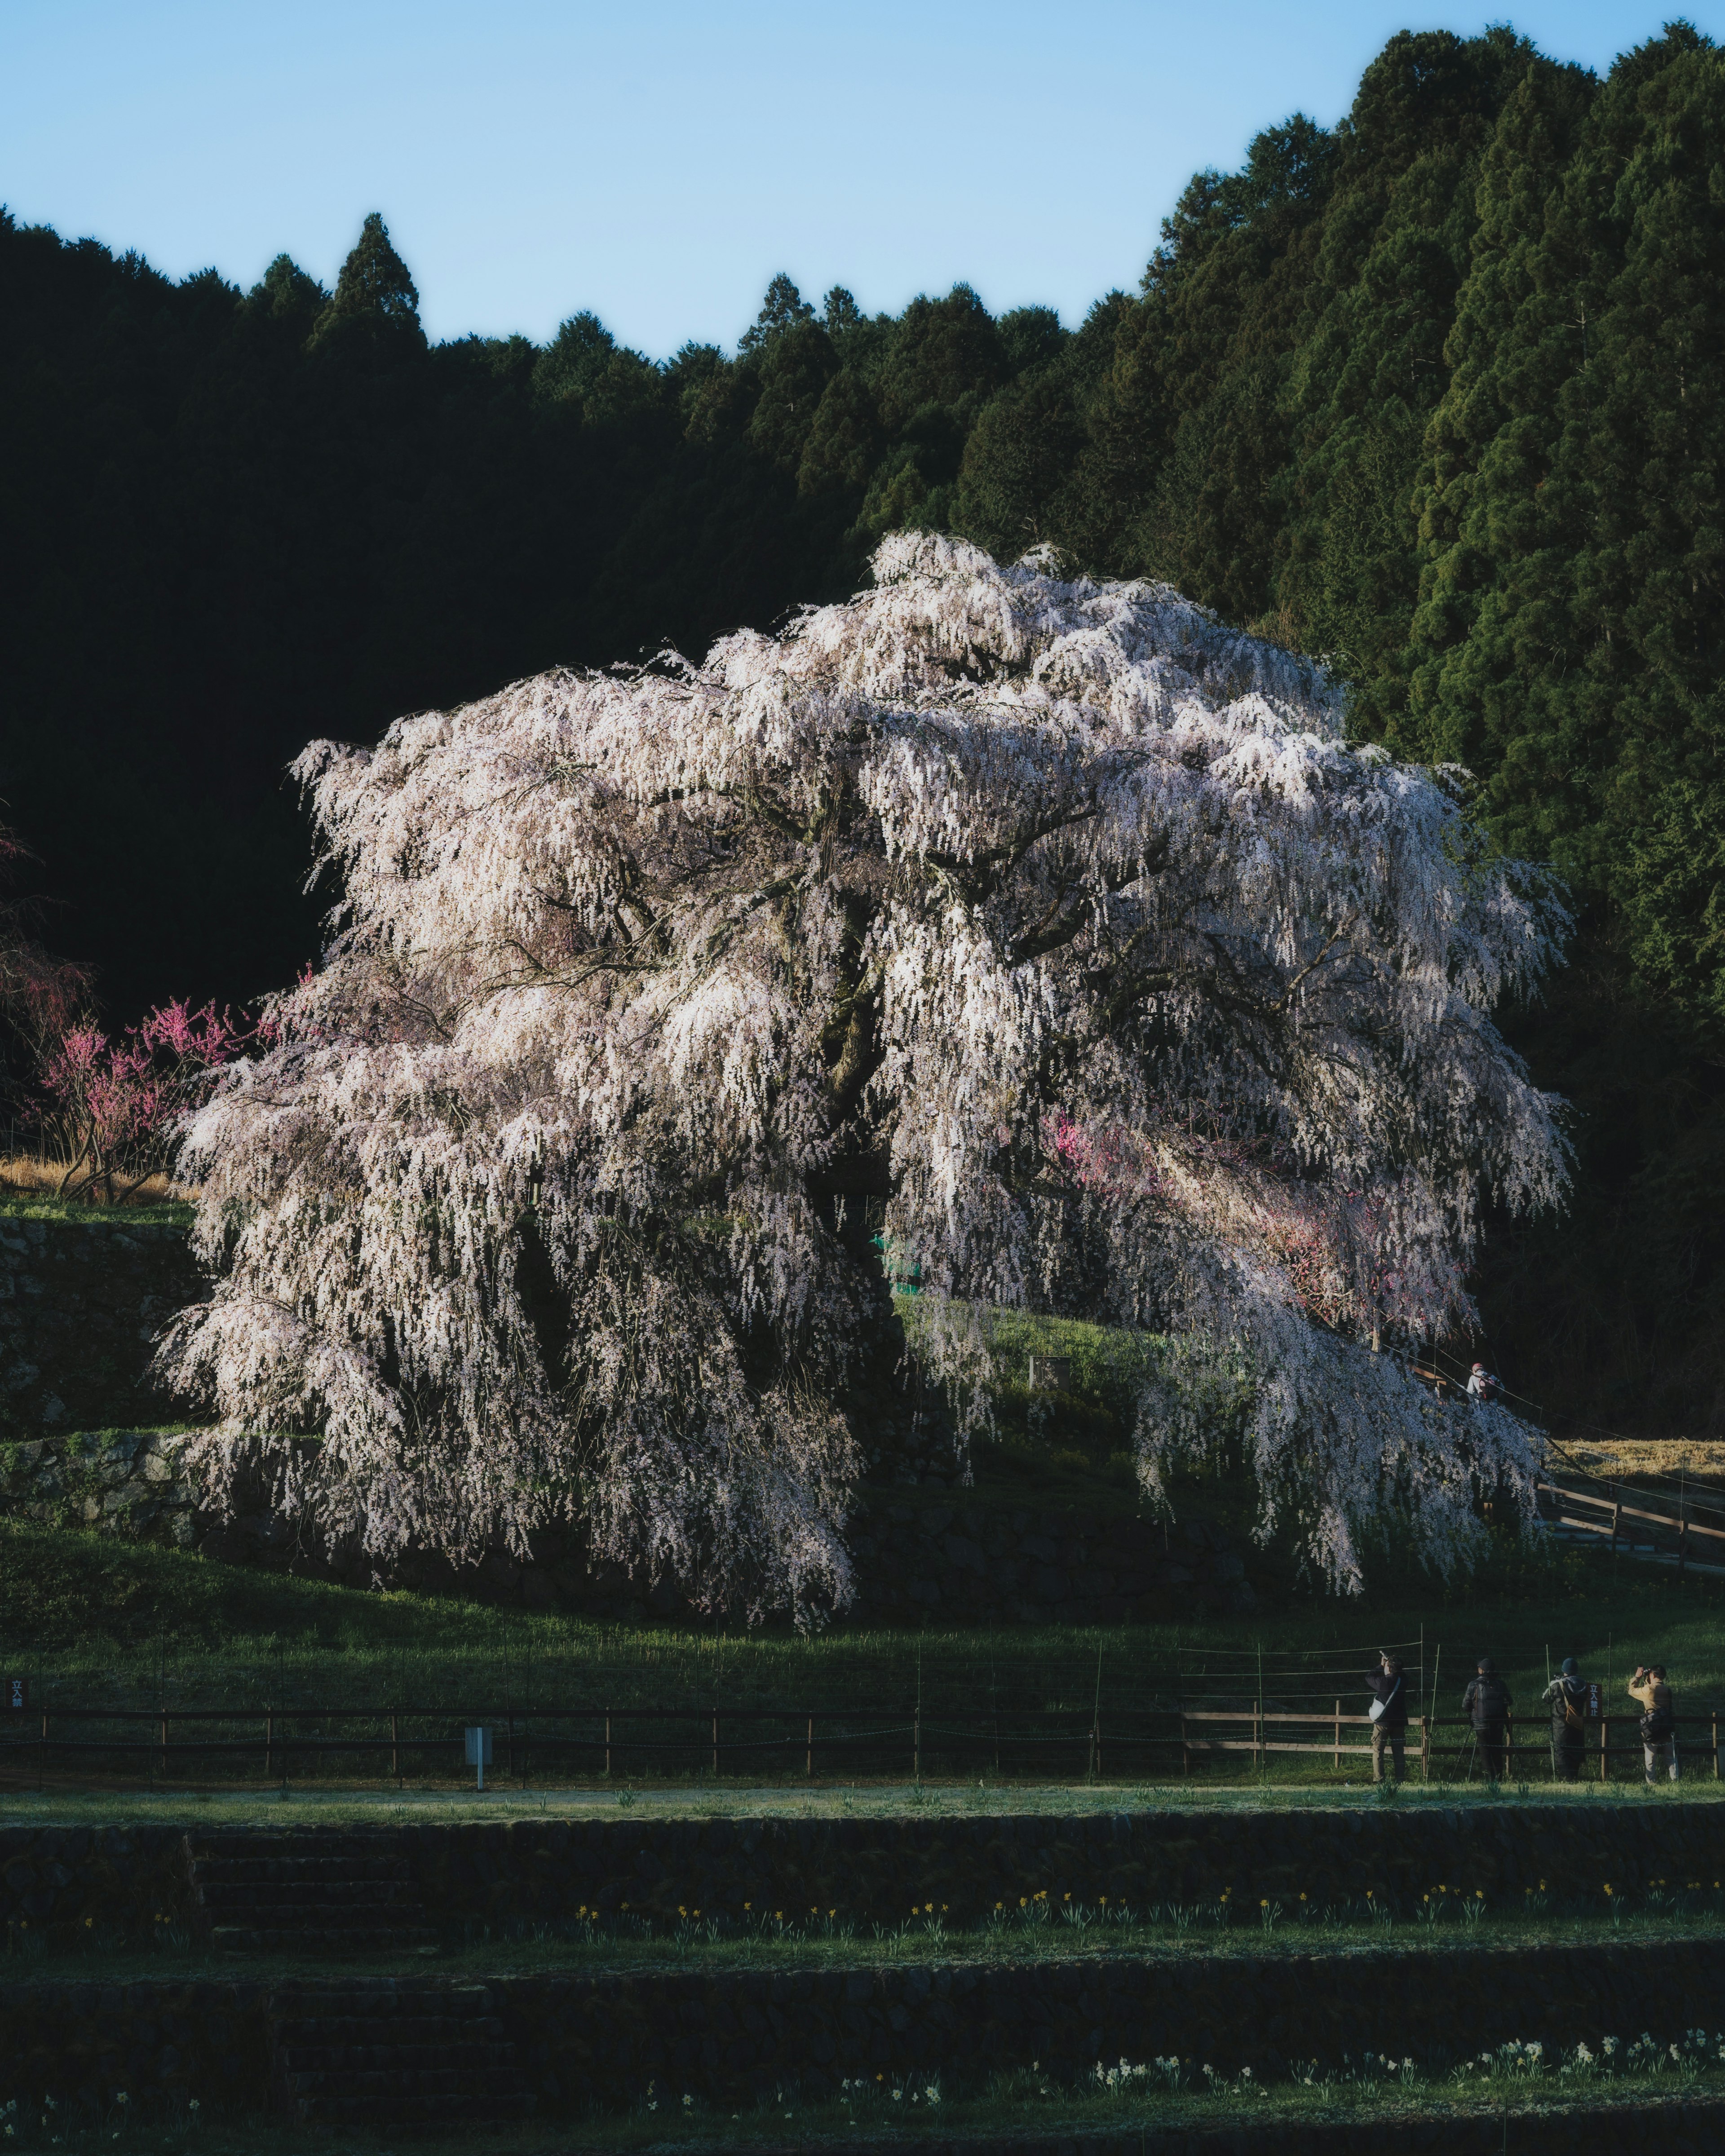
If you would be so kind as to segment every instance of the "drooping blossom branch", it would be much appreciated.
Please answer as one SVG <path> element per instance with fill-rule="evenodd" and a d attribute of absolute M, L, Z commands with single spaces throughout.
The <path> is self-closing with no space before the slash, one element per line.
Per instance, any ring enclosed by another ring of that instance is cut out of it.
<path fill-rule="evenodd" d="M 827 1607 L 849 1593 L 843 1527 L 859 1459 L 835 1400 L 883 1291 L 855 1199 L 883 1199 L 895 1265 L 922 1283 L 920 1339 L 974 1419 L 993 1381 L 976 1314 L 1000 1306 L 1083 1314 L 1252 1370 L 1250 1440 L 1268 1522 L 1291 1512 L 1326 1577 L 1357 1584 L 1361 1525 L 1397 1510 L 1440 1564 L 1466 1553 L 1481 1481 L 1524 1486 L 1532 1456 L 1512 1417 L 1435 1403 L 1372 1340 L 1424 1334 L 1455 1321 L 1486 1192 L 1512 1209 L 1555 1201 L 1563 1164 L 1553 1112 L 1491 1023 L 1497 999 L 1537 983 L 1563 923 L 1537 876 L 1489 855 L 1445 778 L 1345 743 L 1339 693 L 1320 669 L 1224 627 L 1164 587 L 1063 581 L 1034 557 L 1008 568 L 942 537 L 887 541 L 868 593 L 804 614 L 781 637 L 732 636 L 700 664 L 540 676 L 463 710 L 399 720 L 374 751 L 316 745 L 298 764 L 344 894 L 323 967 L 272 1005 L 275 1045 L 232 1064 L 186 1124 L 181 1173 L 203 1188 L 198 1235 L 214 1295 L 178 1320 L 162 1363 L 222 1418 L 203 1450 L 215 1482 L 249 1460 L 383 1557 L 413 1538 L 470 1555 L 500 1529 L 517 1548 L 547 1517 L 583 1516 L 603 1553 L 680 1578 L 708 1605 Z M 1147 1481 L 1189 1440 L 1147 1356 L 1137 1438 Z"/>

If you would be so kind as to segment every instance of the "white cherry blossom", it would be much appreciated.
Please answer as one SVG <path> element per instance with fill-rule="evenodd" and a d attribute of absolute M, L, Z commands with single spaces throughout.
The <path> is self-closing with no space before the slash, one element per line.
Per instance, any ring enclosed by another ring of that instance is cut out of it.
<path fill-rule="evenodd" d="M 176 1322 L 162 1367 L 220 1415 L 202 1451 L 218 1486 L 261 1460 L 284 1493 L 387 1559 L 411 1539 L 465 1557 L 560 1516 L 586 1518 L 599 1551 L 683 1580 L 706 1604 L 819 1613 L 850 1593 L 844 1527 L 860 1456 L 836 1407 L 884 1292 L 872 1226 L 922 1288 L 916 1337 L 972 1430 L 986 1426 L 995 1373 L 987 1313 L 1003 1306 L 1081 1315 L 1175 1343 L 1146 1353 L 1137 1445 L 1147 1483 L 1204 1437 L 1192 1374 L 1244 1360 L 1264 1528 L 1286 1517 L 1332 1584 L 1358 1584 L 1361 1526 L 1394 1510 L 1440 1566 L 1467 1554 L 1481 1482 L 1526 1493 L 1528 1433 L 1504 1409 L 1436 1402 L 1389 1352 L 1462 1324 L 1481 1199 L 1524 1209 L 1560 1196 L 1563 1154 L 1553 1111 L 1491 1023 L 1497 999 L 1536 984 L 1563 921 L 1535 875 L 1489 854 L 1445 778 L 1346 743 L 1341 694 L 1322 669 L 1224 627 L 1164 586 L 1065 581 L 1038 557 L 1004 568 L 962 542 L 916 533 L 884 544 L 870 591 L 685 662 L 530 679 L 462 710 L 403 717 L 372 750 L 316 744 L 297 763 L 343 893 L 322 967 L 273 1004 L 274 1045 L 227 1070 L 185 1128 L 179 1173 L 203 1187 L 197 1234 L 214 1295 Z"/>

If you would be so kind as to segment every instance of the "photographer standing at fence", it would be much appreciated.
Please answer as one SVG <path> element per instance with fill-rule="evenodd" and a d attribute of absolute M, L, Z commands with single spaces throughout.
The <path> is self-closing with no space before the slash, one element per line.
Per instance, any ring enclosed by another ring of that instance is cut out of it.
<path fill-rule="evenodd" d="M 1645 1668 L 1639 1665 L 1626 1689 L 1643 1708 L 1640 1725 L 1647 1786 L 1654 1787 L 1661 1765 L 1671 1782 L 1681 1779 L 1675 1733 L 1675 1701 L 1662 1665 Z"/>
<path fill-rule="evenodd" d="M 1571 1782 L 1578 1780 L 1583 1763 L 1589 1686 L 1579 1676 L 1577 1661 L 1570 1656 L 1562 1662 L 1561 1674 L 1549 1683 L 1542 1697 L 1550 1705 L 1553 1776 Z"/>
<path fill-rule="evenodd" d="M 1386 1748 L 1392 1756 L 1394 1780 L 1399 1783 L 1405 1779 L 1405 1738 L 1408 1719 L 1405 1683 L 1401 1661 L 1389 1652 L 1380 1650 L 1378 1671 L 1368 1673 L 1364 1682 L 1374 1697 L 1370 1712 L 1372 1729 L 1373 1779 L 1375 1784 L 1384 1779 L 1384 1759 Z"/>
<path fill-rule="evenodd" d="M 1489 1655 L 1480 1656 L 1476 1675 L 1466 1688 L 1461 1709 L 1471 1722 L 1476 1747 L 1488 1780 L 1499 1783 L 1505 1779 L 1507 1755 L 1507 1727 L 1513 1702 Z"/>

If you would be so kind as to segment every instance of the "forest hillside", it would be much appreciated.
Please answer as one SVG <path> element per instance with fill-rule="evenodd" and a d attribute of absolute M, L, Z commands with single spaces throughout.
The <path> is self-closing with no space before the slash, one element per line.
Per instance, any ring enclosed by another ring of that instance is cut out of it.
<path fill-rule="evenodd" d="M 1034 306 L 993 317 L 967 286 L 873 317 L 837 287 L 817 305 L 779 277 L 735 353 L 696 344 L 655 362 L 577 311 L 543 349 L 521 337 L 427 342 L 410 273 L 372 216 L 331 293 L 283 255 L 249 293 L 210 272 L 174 284 L 140 260 L 0 217 L 0 536 L 8 604 L 0 691 L 0 797 L 38 855 L 51 942 L 90 965 L 116 1023 L 168 994 L 244 999 L 290 978 L 318 947 L 306 830 L 282 769 L 311 735 L 371 738 L 400 712 L 465 700 L 555 663 L 601 664 L 711 639 L 856 587 L 881 534 L 909 525 L 956 530 L 1007 557 L 1046 542 L 1084 570 L 1165 579 L 1229 620 L 1331 660 L 1349 685 L 1352 731 L 1421 761 L 1459 763 L 1497 839 L 1561 870 L 1578 916 L 1570 964 L 1544 1004 L 1507 1019 L 1538 1081 L 1570 1099 L 1577 1177 L 1569 1214 L 1499 1231 L 1478 1284 L 1489 1351 L 1515 1389 L 1565 1417 L 1630 1430 L 1712 1430 L 1725 1414 L 1725 775 L 1721 758 L 1725 553 L 1725 55 L 1681 23 L 1597 77 L 1548 59 L 1509 31 L 1392 38 L 1333 131 L 1296 116 L 1257 137 L 1241 170 L 1194 176 L 1134 291 L 1103 294 L 1076 327 Z"/>

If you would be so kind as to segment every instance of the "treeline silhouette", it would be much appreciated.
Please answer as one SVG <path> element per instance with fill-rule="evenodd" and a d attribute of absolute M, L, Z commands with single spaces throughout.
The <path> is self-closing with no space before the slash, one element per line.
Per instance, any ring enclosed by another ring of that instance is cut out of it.
<path fill-rule="evenodd" d="M 289 977 L 317 947 L 305 831 L 281 767 L 312 734 L 370 738 L 402 711 L 449 704 L 544 667 L 704 649 L 714 635 L 855 588 L 878 536 L 905 524 L 954 528 L 1007 557 L 1047 543 L 1081 569 L 1164 578 L 1237 622 L 1332 659 L 1350 683 L 1354 728 L 1418 759 L 1465 762 L 1486 822 L 1502 844 L 1559 866 L 1579 915 L 1573 963 L 1543 1007 L 1508 1019 L 1539 1080 L 1575 1103 L 1576 1199 L 1566 1221 L 1494 1229 L 1480 1288 L 1487 1340 L 1514 1388 L 1566 1415 L 1620 1428 L 1711 1430 L 1725 1411 L 1725 767 L 1720 762 L 1725 318 L 1725 58 L 1681 23 L 1596 76 L 1547 59 L 1508 30 L 1392 38 L 1333 131 L 1297 116 L 1257 137 L 1240 171 L 1194 177 L 1135 292 L 1104 295 L 1076 330 L 1036 306 L 994 318 L 967 286 L 872 317 L 836 287 L 818 310 L 781 276 L 735 355 L 697 344 L 654 364 L 580 312 L 542 349 L 522 337 L 427 342 L 410 275 L 372 216 L 330 294 L 284 255 L 249 294 L 209 272 L 175 285 L 138 259 L 0 218 L 0 497 L 8 633 L 0 682 L 0 796 L 43 860 L 50 942 L 94 967 L 116 1019 L 173 993 L 243 998 Z"/>

